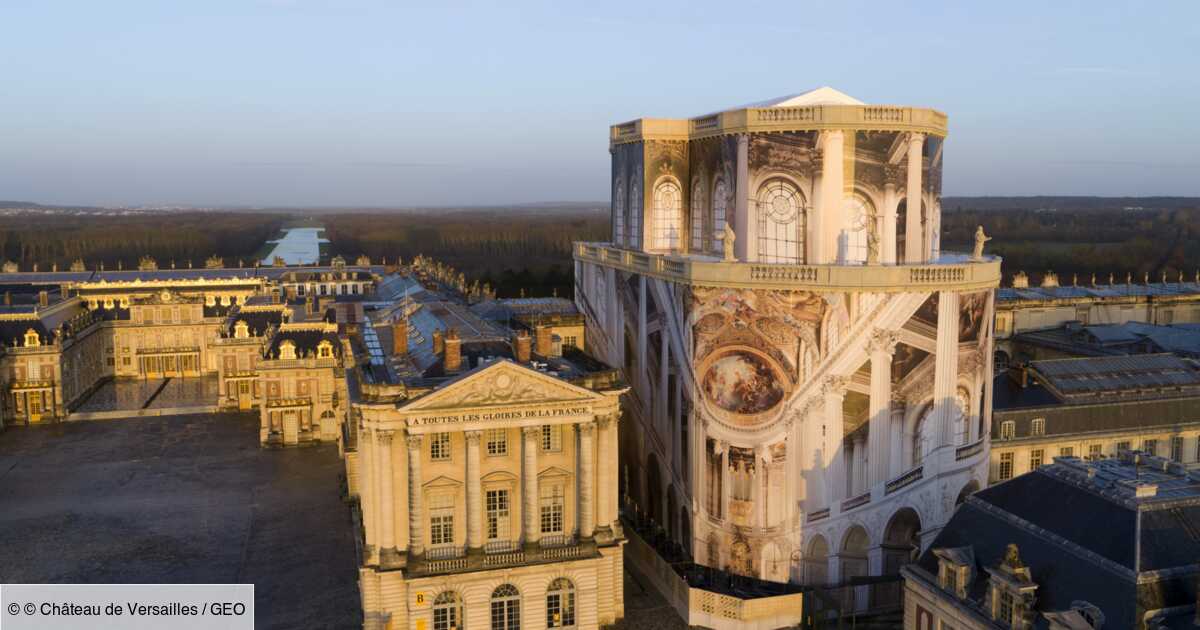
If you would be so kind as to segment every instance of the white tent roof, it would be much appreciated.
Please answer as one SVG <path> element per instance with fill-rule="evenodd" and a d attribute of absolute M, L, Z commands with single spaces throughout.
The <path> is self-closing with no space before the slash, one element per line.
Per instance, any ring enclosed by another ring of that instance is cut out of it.
<path fill-rule="evenodd" d="M 788 95 L 742 106 L 734 109 L 750 108 L 793 107 L 820 105 L 865 105 L 865 103 L 829 86 L 823 86 L 818 88 L 795 94 Z"/>

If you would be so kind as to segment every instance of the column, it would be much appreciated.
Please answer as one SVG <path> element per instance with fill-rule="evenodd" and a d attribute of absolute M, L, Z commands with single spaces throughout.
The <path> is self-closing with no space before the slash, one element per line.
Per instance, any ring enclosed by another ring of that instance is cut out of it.
<path fill-rule="evenodd" d="M 899 175 L 898 167 L 890 165 L 884 165 L 884 176 L 885 180 L 883 206 L 881 214 L 883 224 L 880 231 L 881 243 L 882 243 L 881 262 L 885 264 L 895 264 L 897 260 L 897 205 L 896 186 Z"/>
<path fill-rule="evenodd" d="M 522 460 L 522 484 L 523 494 L 522 515 L 524 543 L 528 545 L 533 545 L 539 542 L 540 538 L 538 478 L 538 451 L 540 446 L 541 426 L 527 426 L 522 428 L 523 455 Z"/>
<path fill-rule="evenodd" d="M 786 490 L 786 506 L 784 512 L 785 521 L 788 527 L 794 526 L 797 512 L 803 473 L 801 466 L 800 450 L 802 418 L 789 418 L 786 425 L 786 454 L 784 479 Z"/>
<path fill-rule="evenodd" d="M 823 416 L 824 402 L 822 396 L 815 396 L 806 403 L 801 412 L 801 416 L 803 438 L 800 445 L 801 492 L 805 512 L 811 512 L 827 505 L 825 493 L 824 444 L 824 420 Z"/>
<path fill-rule="evenodd" d="M 423 439 L 421 435 L 410 434 L 407 439 L 408 479 L 409 555 L 423 556 L 424 550 L 424 531 L 421 463 Z M 391 484 L 389 473 L 387 485 Z"/>
<path fill-rule="evenodd" d="M 481 431 L 466 431 L 464 435 L 466 443 L 466 470 L 467 484 L 466 488 L 467 548 L 474 550 L 481 548 L 483 543 L 482 528 L 482 499 L 480 467 L 480 449 Z"/>
<path fill-rule="evenodd" d="M 860 431 L 854 435 L 852 443 L 852 457 L 851 482 L 850 486 L 852 496 L 857 496 L 862 493 L 867 486 L 864 478 L 865 476 L 866 446 L 864 438 Z"/>
<path fill-rule="evenodd" d="M 905 263 L 921 263 L 926 246 L 923 240 L 921 221 L 922 160 L 922 151 L 924 140 L 924 134 L 912 133 L 909 137 L 907 178 L 906 191 L 906 202 L 907 206 L 905 232 L 906 236 Z"/>
<path fill-rule="evenodd" d="M 374 431 L 365 427 L 360 428 L 359 441 L 360 493 L 360 506 L 362 513 L 365 543 L 363 564 L 371 564 L 378 542 L 380 525 L 377 516 L 377 489 L 379 481 L 379 471 L 373 466 L 374 436 Z"/>
<path fill-rule="evenodd" d="M 379 505 L 378 514 L 380 518 L 380 564 L 396 559 L 395 524 L 394 475 L 392 465 L 392 431 L 375 431 L 378 460 L 376 470 L 379 477 Z"/>
<path fill-rule="evenodd" d="M 846 496 L 846 465 L 844 447 L 843 401 L 848 377 L 833 376 L 827 379 L 823 387 L 825 432 L 824 441 L 826 471 L 826 497 L 830 507 L 838 505 Z"/>
<path fill-rule="evenodd" d="M 653 401 L 647 387 L 647 376 L 648 372 L 646 362 L 647 330 L 647 278 L 643 275 L 638 275 L 638 314 L 637 318 L 638 328 L 636 334 L 637 369 L 636 382 L 641 385 L 640 397 L 645 405 L 652 405 Z M 614 343 L 621 345 L 620 336 L 616 334 Z M 643 413 L 647 410 L 641 409 Z"/>
<path fill-rule="evenodd" d="M 731 489 L 730 485 L 731 481 L 730 476 L 730 444 L 723 440 L 717 443 L 721 454 L 720 500 L 721 518 L 726 522 L 730 521 L 730 507 Z"/>
<path fill-rule="evenodd" d="M 951 291 L 941 291 L 938 300 L 938 314 L 933 401 L 935 413 L 936 441 L 935 447 L 952 443 L 953 422 L 957 414 L 956 394 L 958 369 L 959 314 L 959 294 Z"/>
<path fill-rule="evenodd" d="M 887 477 L 889 481 L 904 472 L 904 454 L 905 442 L 903 434 L 903 430 L 906 402 L 903 396 L 893 392 L 890 409 L 889 428 L 890 441 L 888 473 Z"/>
<path fill-rule="evenodd" d="M 748 151 L 749 138 L 748 134 L 737 134 L 737 142 L 735 186 L 735 202 L 733 227 L 735 233 L 734 254 L 739 261 L 748 262 L 753 260 L 752 255 L 750 227 L 751 223 L 748 210 L 750 193 L 749 186 Z"/>
<path fill-rule="evenodd" d="M 595 525 L 594 497 L 595 459 L 593 440 L 596 428 L 595 422 L 588 422 L 575 425 L 578 431 L 580 464 L 579 481 L 577 490 L 578 498 L 578 512 L 579 534 L 580 538 L 590 538 L 594 535 Z"/>
<path fill-rule="evenodd" d="M 597 483 L 596 494 L 596 511 L 597 529 L 607 534 L 613 534 L 612 525 L 617 518 L 618 510 L 618 493 L 624 490 L 619 488 L 618 462 L 615 457 L 610 457 L 610 453 L 615 449 L 615 421 L 612 415 L 598 415 L 596 419 L 598 444 L 596 470 Z"/>
<path fill-rule="evenodd" d="M 660 358 L 658 388 L 654 393 L 655 403 L 654 421 L 659 428 L 660 434 L 670 441 L 674 442 L 674 429 L 672 421 L 668 416 L 668 399 L 671 395 L 669 384 L 669 331 L 664 317 L 660 322 Z M 669 460 L 665 462 L 669 477 L 671 471 L 675 469 L 675 463 L 671 461 L 674 450 L 673 445 L 669 444 L 664 454 Z"/>
<path fill-rule="evenodd" d="M 821 147 L 823 143 L 819 136 L 815 146 L 811 151 L 809 156 L 813 174 L 813 182 L 812 197 L 808 211 L 806 232 L 804 236 L 807 250 L 804 264 L 816 264 L 824 260 L 824 248 L 820 237 L 823 229 L 823 223 L 820 210 L 823 206 L 822 193 L 824 186 L 824 153 Z"/>
<path fill-rule="evenodd" d="M 869 472 L 865 489 L 888 481 L 889 461 L 889 439 L 891 435 L 891 366 L 893 353 L 899 337 L 897 332 L 879 328 L 868 341 L 871 379 L 870 385 L 868 440 L 868 449 Z"/>
<path fill-rule="evenodd" d="M 842 130 L 831 130 L 822 133 L 823 145 L 823 171 L 821 183 L 821 204 L 819 211 L 822 230 L 820 234 L 821 259 L 817 263 L 835 263 L 839 256 L 837 238 L 843 227 L 844 163 L 844 135 Z"/>
<path fill-rule="evenodd" d="M 750 525 L 756 527 L 765 527 L 765 517 L 766 501 L 764 501 L 764 483 L 767 476 L 765 462 L 766 457 L 765 446 L 760 445 L 754 449 L 754 458 L 752 480 L 752 493 L 751 500 L 753 511 L 750 520 Z"/>

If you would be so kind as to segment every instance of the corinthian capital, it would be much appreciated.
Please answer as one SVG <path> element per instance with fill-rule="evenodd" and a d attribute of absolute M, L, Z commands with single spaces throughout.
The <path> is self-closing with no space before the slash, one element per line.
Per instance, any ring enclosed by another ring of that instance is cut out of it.
<path fill-rule="evenodd" d="M 476 430 L 466 431 L 465 430 L 464 434 L 467 444 L 477 446 L 480 442 L 482 434 L 482 431 Z"/>
<path fill-rule="evenodd" d="M 827 396 L 831 395 L 844 396 L 846 390 L 851 380 L 849 376 L 844 376 L 837 375 L 827 377 L 822 386 L 822 393 Z"/>
<path fill-rule="evenodd" d="M 419 434 L 408 434 L 406 437 L 406 441 L 407 445 L 410 450 L 420 450 L 423 443 L 423 436 Z M 390 442 L 391 438 L 389 431 L 388 441 Z"/>
<path fill-rule="evenodd" d="M 873 332 L 867 342 L 868 351 L 872 353 L 881 352 L 891 355 L 894 351 L 896 346 L 899 341 L 899 335 L 898 331 L 890 330 L 881 328 L 877 328 Z"/>
<path fill-rule="evenodd" d="M 542 430 L 541 426 L 534 425 L 536 426 L 527 426 L 522 428 L 522 433 L 525 438 L 540 438 L 542 434 Z"/>
<path fill-rule="evenodd" d="M 884 180 L 886 185 L 896 186 L 903 182 L 904 176 L 904 170 L 902 166 L 889 164 L 884 166 Z"/>
<path fill-rule="evenodd" d="M 820 174 L 823 169 L 823 150 L 819 148 L 814 148 L 810 150 L 809 155 L 812 169 L 815 174 Z"/>

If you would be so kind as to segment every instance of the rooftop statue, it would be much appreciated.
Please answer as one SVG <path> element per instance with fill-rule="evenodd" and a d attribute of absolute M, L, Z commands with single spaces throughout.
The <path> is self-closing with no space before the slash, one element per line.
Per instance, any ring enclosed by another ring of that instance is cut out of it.
<path fill-rule="evenodd" d="M 974 240 L 974 249 L 972 257 L 972 260 L 977 261 L 982 260 L 983 254 L 984 244 L 992 238 L 986 235 L 982 226 L 980 224 L 976 230 Z"/>

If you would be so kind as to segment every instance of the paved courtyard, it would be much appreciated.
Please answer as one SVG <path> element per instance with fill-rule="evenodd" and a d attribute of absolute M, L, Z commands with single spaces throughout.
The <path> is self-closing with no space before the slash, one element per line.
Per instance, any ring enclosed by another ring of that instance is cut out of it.
<path fill-rule="evenodd" d="M 10 428 L 0 434 L 0 582 L 181 583 L 255 583 L 257 628 L 361 628 L 354 543 L 349 510 L 339 495 L 343 464 L 333 446 L 278 450 L 259 449 L 257 416 L 233 413 L 139 418 Z"/>

